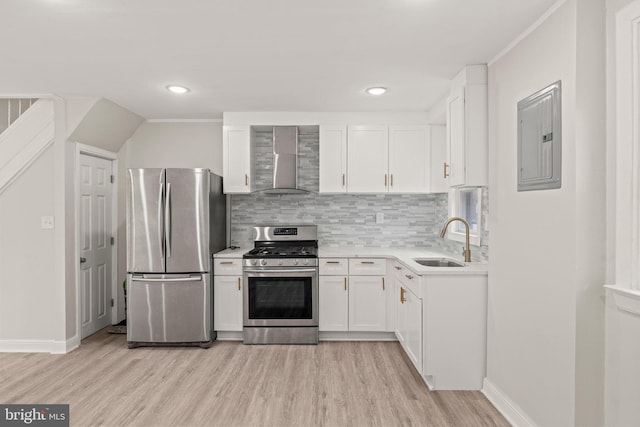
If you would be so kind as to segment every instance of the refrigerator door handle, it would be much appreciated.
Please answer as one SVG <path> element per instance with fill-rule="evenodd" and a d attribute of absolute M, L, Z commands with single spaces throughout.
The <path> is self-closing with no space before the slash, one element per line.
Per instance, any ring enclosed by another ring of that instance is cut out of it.
<path fill-rule="evenodd" d="M 203 280 L 202 275 L 193 276 L 189 277 L 171 278 L 145 278 L 142 276 L 137 276 L 135 275 L 130 278 L 132 282 L 138 281 L 139 282 L 199 282 Z"/>
<path fill-rule="evenodd" d="M 164 225 L 164 219 L 165 221 L 164 214 L 163 203 L 164 183 L 161 181 L 158 199 L 158 233 L 160 246 L 161 250 L 162 258 L 164 260 L 165 255 L 164 240 L 165 242 Z"/>
<path fill-rule="evenodd" d="M 171 247 L 172 233 L 171 224 L 172 220 L 171 215 L 171 184 L 167 182 L 167 190 L 165 204 L 165 222 L 164 220 L 165 228 L 165 234 L 166 254 L 167 258 L 171 257 Z"/>

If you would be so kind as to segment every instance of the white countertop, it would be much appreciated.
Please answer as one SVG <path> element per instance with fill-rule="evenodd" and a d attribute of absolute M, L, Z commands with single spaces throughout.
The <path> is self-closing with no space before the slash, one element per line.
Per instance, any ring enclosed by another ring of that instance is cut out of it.
<path fill-rule="evenodd" d="M 488 264 L 476 262 L 466 263 L 466 267 L 429 267 L 423 266 L 413 261 L 413 258 L 447 258 L 462 262 L 462 257 L 453 257 L 442 252 L 437 251 L 432 248 L 411 248 L 355 247 L 344 246 L 342 247 L 319 247 L 318 253 L 319 258 L 388 258 L 397 260 L 416 273 L 422 275 L 444 274 L 449 275 L 455 274 L 464 275 L 486 275 L 488 271 Z M 214 254 L 214 258 L 242 258 L 243 254 L 252 249 L 252 247 L 242 247 L 235 249 L 226 249 Z"/>
<path fill-rule="evenodd" d="M 416 273 L 421 275 L 444 274 L 449 275 L 453 274 L 468 275 L 486 275 L 488 271 L 488 264 L 476 262 L 466 263 L 466 267 L 431 267 L 423 266 L 413 261 L 413 258 L 444 258 L 453 259 L 459 262 L 463 262 L 463 257 L 452 257 L 451 255 L 429 248 L 393 248 L 351 247 L 346 246 L 342 247 L 319 247 L 318 254 L 320 258 L 389 258 L 397 260 Z"/>
<path fill-rule="evenodd" d="M 237 247 L 239 248 L 232 249 L 228 248 L 214 254 L 214 258 L 242 258 L 243 254 L 254 248 L 251 247 Z"/>

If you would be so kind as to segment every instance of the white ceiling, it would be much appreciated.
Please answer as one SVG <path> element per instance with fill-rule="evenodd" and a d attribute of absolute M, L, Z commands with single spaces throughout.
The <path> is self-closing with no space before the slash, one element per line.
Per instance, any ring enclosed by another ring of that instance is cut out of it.
<path fill-rule="evenodd" d="M 446 93 L 449 81 L 465 64 L 486 63 L 542 15 L 556 0 L 0 0 L 0 95 L 53 93 L 64 96 L 104 97 L 148 119 L 218 119 L 223 111 L 425 111 Z M 386 95 L 375 98 L 364 93 L 364 89 L 377 84 L 390 88 Z M 177 96 L 164 89 L 167 84 L 182 84 L 192 89 L 187 95 Z"/>

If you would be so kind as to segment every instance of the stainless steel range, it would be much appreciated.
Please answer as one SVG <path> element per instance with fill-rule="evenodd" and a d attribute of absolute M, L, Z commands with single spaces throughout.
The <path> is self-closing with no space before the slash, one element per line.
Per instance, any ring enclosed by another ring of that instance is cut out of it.
<path fill-rule="evenodd" d="M 254 227 L 254 249 L 244 254 L 243 269 L 245 286 L 243 295 L 244 311 L 244 344 L 318 344 L 318 269 L 317 246 L 317 227 L 312 225 L 300 226 L 264 226 Z"/>

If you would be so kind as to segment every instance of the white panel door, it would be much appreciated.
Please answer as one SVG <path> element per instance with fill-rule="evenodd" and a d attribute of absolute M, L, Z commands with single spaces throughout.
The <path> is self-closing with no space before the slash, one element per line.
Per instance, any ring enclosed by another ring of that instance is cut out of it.
<path fill-rule="evenodd" d="M 465 185 L 465 108 L 464 87 L 453 92 L 451 97 L 447 101 L 447 136 L 448 180 L 449 186 Z"/>
<path fill-rule="evenodd" d="M 348 278 L 345 276 L 319 276 L 319 331 L 349 331 L 349 301 Z"/>
<path fill-rule="evenodd" d="M 384 281 L 384 276 L 349 276 L 349 331 L 386 331 L 386 293 Z"/>
<path fill-rule="evenodd" d="M 427 193 L 429 189 L 430 166 L 429 137 L 429 126 L 390 126 L 389 131 L 389 191 L 399 193 Z"/>
<path fill-rule="evenodd" d="M 112 168 L 112 161 L 82 154 L 80 158 L 79 182 L 80 192 L 80 224 L 79 228 L 80 250 L 81 337 L 84 338 L 107 326 L 111 323 L 110 309 L 111 305 L 111 273 L 112 269 L 111 220 L 112 186 L 111 182 Z"/>
<path fill-rule="evenodd" d="M 224 193 L 247 193 L 251 191 L 251 158 L 250 135 L 251 131 L 249 126 L 223 126 L 223 181 Z"/>
<path fill-rule="evenodd" d="M 322 125 L 319 130 L 319 153 L 320 157 L 319 182 L 319 191 L 322 193 L 341 193 L 346 192 L 347 188 L 346 180 L 347 176 L 347 126 L 330 126 Z"/>
<path fill-rule="evenodd" d="M 214 276 L 214 331 L 242 331 L 243 327 L 242 322 L 242 276 Z"/>
<path fill-rule="evenodd" d="M 348 126 L 347 184 L 348 192 L 361 193 L 384 193 L 388 192 L 389 181 L 388 170 L 388 126 Z"/>

